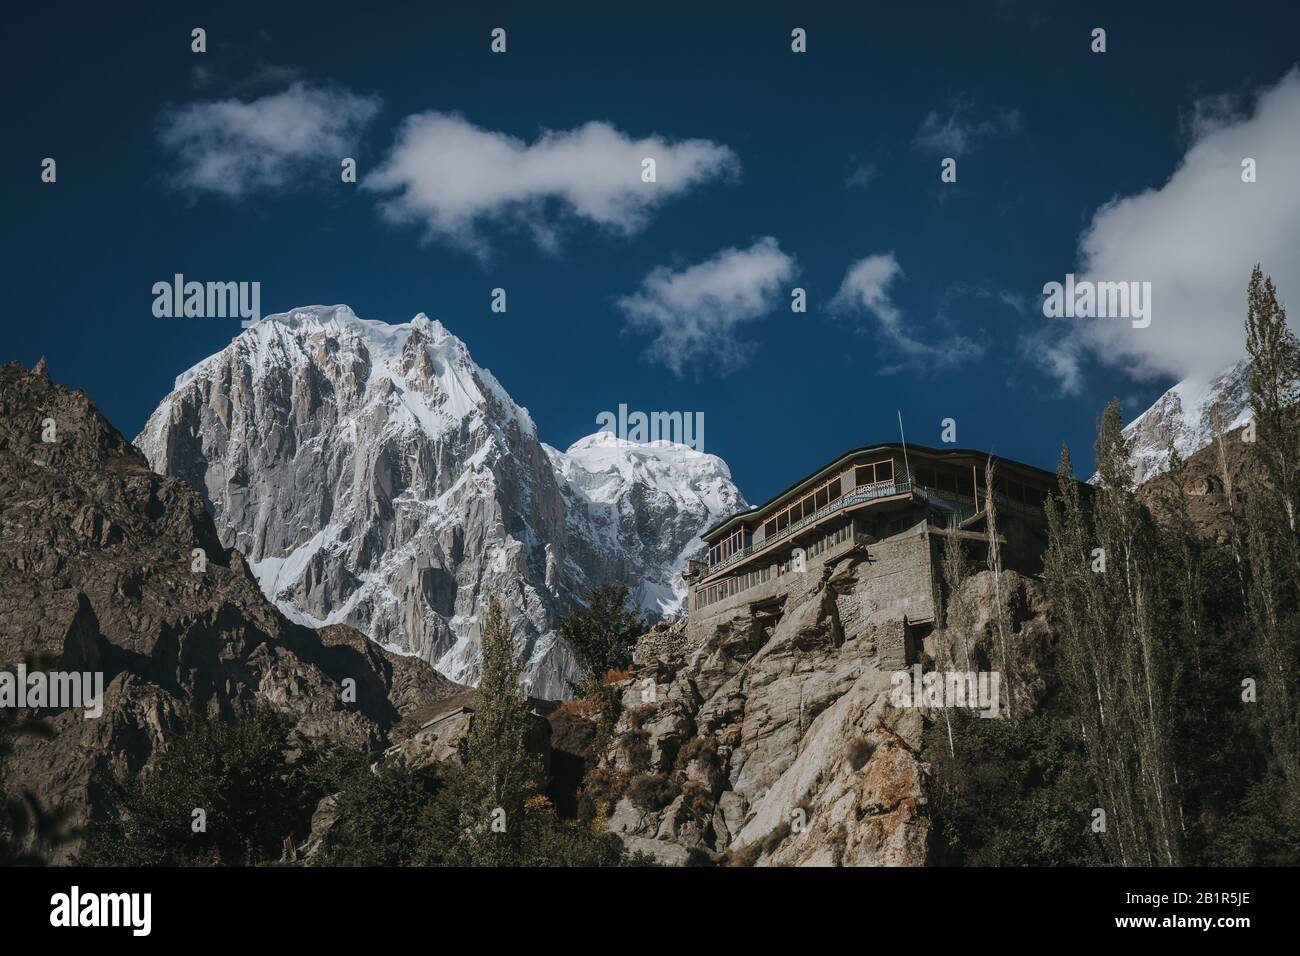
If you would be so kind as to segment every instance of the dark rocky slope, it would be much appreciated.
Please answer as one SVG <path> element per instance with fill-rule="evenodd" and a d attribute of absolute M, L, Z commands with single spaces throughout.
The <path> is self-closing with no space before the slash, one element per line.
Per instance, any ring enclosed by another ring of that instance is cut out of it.
<path fill-rule="evenodd" d="M 239 553 L 223 548 L 199 494 L 181 480 L 153 474 L 143 456 L 99 413 L 87 395 L 52 383 L 42 363 L 31 372 L 14 363 L 0 367 L 0 669 L 12 672 L 20 661 L 39 659 L 46 670 L 103 672 L 103 716 L 87 719 L 79 709 L 47 709 L 39 714 L 54 732 L 49 738 L 23 737 L 5 771 L 10 792 L 31 791 L 47 806 L 66 805 L 74 824 L 84 822 L 96 798 L 91 773 L 101 768 L 119 772 L 145 766 L 198 713 L 230 718 L 264 703 L 290 715 L 306 737 L 377 749 L 387 744 L 387 732 L 405 713 L 462 689 L 417 659 L 391 655 L 349 627 L 335 626 L 316 631 L 291 622 L 266 600 Z M 192 570 L 195 548 L 204 553 L 205 570 Z M 55 441 L 42 440 L 51 420 Z"/>

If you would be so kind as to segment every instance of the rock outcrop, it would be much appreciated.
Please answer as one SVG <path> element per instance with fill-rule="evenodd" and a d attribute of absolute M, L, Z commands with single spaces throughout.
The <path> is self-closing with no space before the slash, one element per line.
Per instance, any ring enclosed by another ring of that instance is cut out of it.
<path fill-rule="evenodd" d="M 1237 519 L 1236 527 L 1239 532 L 1252 463 L 1250 443 L 1245 439 L 1246 427 L 1242 426 L 1225 433 L 1185 459 L 1181 477 L 1188 515 L 1196 532 L 1210 538 L 1220 545 L 1230 545 L 1234 529 L 1232 513 L 1235 508 Z M 1165 471 L 1137 488 L 1137 495 L 1155 514 L 1161 514 L 1178 492 L 1173 476 Z"/>
<path fill-rule="evenodd" d="M 605 688 L 612 700 L 605 743 L 586 782 L 588 798 L 605 804 L 605 823 L 629 847 L 671 865 L 709 862 L 744 865 L 915 866 L 927 863 L 931 827 L 924 731 L 935 710 L 898 703 L 894 676 L 917 663 L 934 670 L 944 634 L 934 628 L 929 602 L 931 533 L 920 525 L 884 542 L 851 542 L 755 597 L 733 599 L 641 637 L 630 676 Z M 1006 571 L 1000 579 L 1011 651 L 1019 662 L 1011 700 L 1022 714 L 1039 705 L 1049 688 L 1053 645 L 1041 582 Z M 997 638 L 992 574 L 980 571 L 963 583 L 962 596 L 970 608 L 970 652 L 974 670 L 987 670 Z"/>
<path fill-rule="evenodd" d="M 88 719 L 81 708 L 53 707 L 27 712 L 49 725 L 51 737 L 20 737 L 5 772 L 12 792 L 31 791 L 46 807 L 65 806 L 74 825 L 84 822 L 96 797 L 90 782 L 94 770 L 119 772 L 143 768 L 198 714 L 230 718 L 256 705 L 269 705 L 292 716 L 305 736 L 378 750 L 401 715 L 461 689 L 421 661 L 387 652 L 347 626 L 316 630 L 289 621 L 263 594 L 239 552 L 224 548 L 200 495 L 180 479 L 156 475 L 140 453 L 102 417 L 85 393 L 53 384 L 43 369 L 29 371 L 13 363 L 0 368 L 0 669 L 11 673 L 23 661 L 39 661 L 41 670 L 103 674 L 102 716 Z"/>
<path fill-rule="evenodd" d="M 921 712 L 890 706 L 891 674 L 897 666 L 886 651 L 883 636 L 896 621 L 863 613 L 864 586 L 870 575 L 867 551 L 854 548 L 819 566 L 811 566 L 777 611 L 745 604 L 647 635 L 637 647 L 637 663 L 629 679 L 617 685 L 618 715 L 602 763 L 617 799 L 608 810 L 607 826 L 630 846 L 670 864 L 706 858 L 763 865 L 919 865 L 925 862 L 928 836 Z"/>

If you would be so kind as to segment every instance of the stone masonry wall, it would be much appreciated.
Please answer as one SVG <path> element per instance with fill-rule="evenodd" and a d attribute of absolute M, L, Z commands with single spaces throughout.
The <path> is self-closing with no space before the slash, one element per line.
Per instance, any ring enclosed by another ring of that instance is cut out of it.
<path fill-rule="evenodd" d="M 840 599 L 839 613 L 844 626 L 850 630 L 862 630 L 867 624 L 890 620 L 914 623 L 933 620 L 934 611 L 932 546 L 925 522 L 921 521 L 904 532 L 866 546 L 866 565 L 852 594 Z M 701 609 L 692 609 L 688 616 L 688 642 L 695 644 L 720 621 L 732 618 L 738 608 L 781 600 L 797 603 L 818 584 L 824 567 L 839 560 L 859 547 L 852 539 L 809 560 L 805 572 L 788 572 Z"/>

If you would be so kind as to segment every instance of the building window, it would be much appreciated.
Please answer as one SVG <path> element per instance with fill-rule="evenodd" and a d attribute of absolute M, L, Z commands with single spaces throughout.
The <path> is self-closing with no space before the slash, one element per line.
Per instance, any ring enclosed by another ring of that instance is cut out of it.
<path fill-rule="evenodd" d="M 808 492 L 800 500 L 782 503 L 780 511 L 765 520 L 762 525 L 765 539 L 772 539 L 786 531 L 793 525 L 810 519 L 820 511 L 842 499 L 847 475 L 841 472 Z M 897 479 L 896 467 L 892 458 L 864 465 L 855 465 L 852 474 L 855 488 L 892 482 Z M 737 538 L 736 550 L 747 546 L 748 538 Z"/>
<path fill-rule="evenodd" d="M 892 458 L 882 461 L 855 467 L 855 485 L 859 487 L 893 481 L 894 472 Z"/>

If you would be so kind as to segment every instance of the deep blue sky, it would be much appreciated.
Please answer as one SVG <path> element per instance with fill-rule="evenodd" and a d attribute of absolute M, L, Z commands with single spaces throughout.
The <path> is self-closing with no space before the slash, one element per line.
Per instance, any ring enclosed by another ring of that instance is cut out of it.
<path fill-rule="evenodd" d="M 442 320 L 533 414 L 544 441 L 562 448 L 592 430 L 602 409 L 703 410 L 707 449 L 725 458 L 744 494 L 757 502 L 849 446 L 897 438 L 896 408 L 903 409 L 910 441 L 938 445 L 940 419 L 957 418 L 959 442 L 1053 469 L 1062 440 L 1087 474 L 1094 424 L 1105 399 L 1118 394 L 1134 415 L 1173 382 L 1138 382 L 1089 364 L 1082 394 L 1068 396 L 1016 348 L 1027 328 L 1042 324 L 1038 290 L 1074 267 L 1079 233 L 1105 201 L 1162 185 L 1187 149 L 1186 116 L 1196 98 L 1273 82 L 1297 61 L 1297 4 L 1125 3 L 730 4 L 516 4 L 479 14 L 470 5 L 353 3 L 160 5 L 146 16 L 117 5 L 22 4 L 6 12 L 4 185 L 6 290 L 2 359 L 32 363 L 44 353 L 55 379 L 86 389 L 115 425 L 132 437 L 181 371 L 228 343 L 238 324 L 216 319 L 154 319 L 151 284 L 172 277 L 261 280 L 264 313 L 312 303 L 348 303 L 360 316 L 397 322 L 422 311 Z M 706 184 L 659 207 L 643 231 L 623 237 L 578 220 L 564 224 L 559 252 L 544 252 L 518 231 L 495 235 L 490 263 L 380 219 L 374 196 L 338 182 L 332 160 L 319 184 L 235 201 L 173 190 L 156 133 L 163 108 L 215 96 L 254 97 L 275 88 L 240 89 L 239 82 L 266 66 L 294 68 L 305 81 L 338 85 L 384 99 L 357 152 L 362 175 L 388 151 L 401 118 L 426 110 L 458 112 L 476 125 L 526 139 L 600 119 L 635 137 L 705 138 L 731 147 L 744 169 L 736 181 Z M 743 329 L 757 347 L 750 365 L 726 377 L 675 376 L 641 356 L 647 337 L 627 333 L 615 302 L 657 265 L 688 265 L 769 234 L 798 259 L 811 309 L 796 316 L 784 305 Z M 907 276 L 893 290 L 914 335 L 940 346 L 954 331 L 986 346 L 983 357 L 954 367 L 878 374 L 900 357 L 870 326 L 827 315 L 826 307 L 852 261 L 892 250 Z M 990 135 L 960 160 L 957 188 L 940 185 L 937 159 L 913 144 L 925 116 L 962 101 L 974 122 L 1018 110 L 1020 128 Z M 509 29 L 509 53 L 492 57 L 487 34 L 496 25 Z M 210 51 L 200 58 L 188 50 L 192 26 L 208 29 Z M 845 185 L 851 171 L 870 162 L 877 175 L 864 189 Z M 789 53 L 790 27 L 808 29 L 809 54 Z M 1091 27 L 1108 28 L 1109 53 L 1089 54 Z M 489 290 L 508 288 L 508 314 L 489 312 Z M 38 182 L 42 157 L 58 159 L 58 184 Z M 217 79 L 199 90 L 191 73 L 199 60 Z M 1031 307 L 1022 315 L 996 294 L 1022 295 Z"/>

